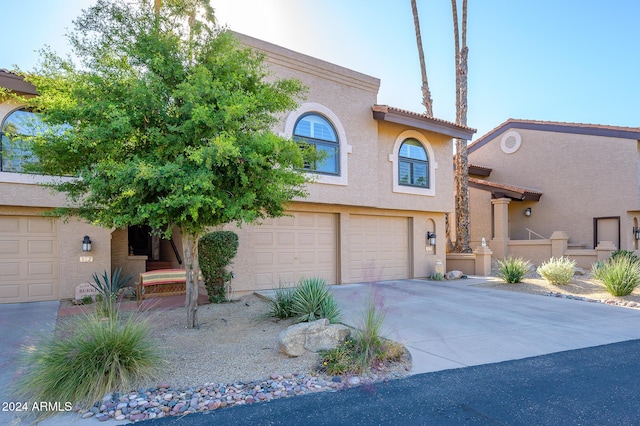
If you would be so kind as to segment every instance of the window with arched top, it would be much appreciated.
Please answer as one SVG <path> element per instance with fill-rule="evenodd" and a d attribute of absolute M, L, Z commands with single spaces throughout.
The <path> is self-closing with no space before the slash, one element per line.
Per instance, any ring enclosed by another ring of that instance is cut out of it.
<path fill-rule="evenodd" d="M 425 188 L 429 188 L 429 161 L 427 153 L 423 145 L 417 139 L 409 138 L 404 141 L 401 146 L 398 153 L 398 183 L 401 185 Z"/>
<path fill-rule="evenodd" d="M 0 171 L 9 172 L 24 172 L 25 165 L 35 163 L 36 159 L 33 155 L 25 136 L 33 135 L 42 124 L 35 113 L 23 109 L 19 109 L 10 113 L 4 120 L 0 129 L 1 140 L 0 151 Z"/>
<path fill-rule="evenodd" d="M 314 146 L 321 158 L 313 163 L 305 165 L 305 169 L 318 173 L 333 175 L 340 175 L 340 155 L 339 148 L 340 142 L 338 138 L 336 130 L 330 121 L 322 115 L 312 112 L 301 116 L 297 121 L 294 127 L 293 136 L 294 140 Z"/>

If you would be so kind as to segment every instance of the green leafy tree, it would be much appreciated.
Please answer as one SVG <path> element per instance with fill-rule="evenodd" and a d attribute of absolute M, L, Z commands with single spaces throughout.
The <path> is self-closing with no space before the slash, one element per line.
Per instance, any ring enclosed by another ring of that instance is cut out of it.
<path fill-rule="evenodd" d="M 278 80 L 268 77 L 261 55 L 240 46 L 232 34 L 217 26 L 208 0 L 125 1 L 121 0 L 98 0 L 95 5 L 83 11 L 68 36 L 74 57 L 62 58 L 50 49 L 42 50 L 40 66 L 24 77 L 38 87 L 39 97 L 22 100 L 40 114 L 51 130 L 33 138 L 33 150 L 39 158 L 38 172 L 78 177 L 55 186 L 68 195 L 69 207 L 56 210 L 55 215 L 77 215 L 103 227 L 118 228 L 133 225 L 147 225 L 168 238 L 176 225 L 181 231 L 187 277 L 186 303 L 189 328 L 197 327 L 198 271 L 198 240 L 207 228 L 236 221 L 250 223 L 261 218 L 283 215 L 287 201 L 306 195 L 303 154 L 295 142 L 270 132 L 278 114 L 295 108 L 304 87 L 295 79 Z"/>

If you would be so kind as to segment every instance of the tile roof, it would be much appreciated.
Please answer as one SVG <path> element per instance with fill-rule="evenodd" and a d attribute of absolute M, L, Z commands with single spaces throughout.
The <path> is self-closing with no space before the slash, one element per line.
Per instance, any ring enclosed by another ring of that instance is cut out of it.
<path fill-rule="evenodd" d="M 475 129 L 444 120 L 422 114 L 386 105 L 374 104 L 372 108 L 374 119 L 412 126 L 416 128 L 438 132 L 453 137 L 469 140 L 476 131 Z"/>
<path fill-rule="evenodd" d="M 511 118 L 496 127 L 469 145 L 469 152 L 472 152 L 503 133 L 510 129 L 521 129 L 567 133 L 590 135 L 640 140 L 640 127 L 627 127 L 596 124 L 532 120 L 516 119 Z"/>
<path fill-rule="evenodd" d="M 469 186 L 489 191 L 496 197 L 506 197 L 522 201 L 538 201 L 543 194 L 538 191 L 505 184 L 498 183 L 476 178 L 469 177 Z"/>
<path fill-rule="evenodd" d="M 37 94 L 36 88 L 31 83 L 24 81 L 23 77 L 13 72 L 6 69 L 0 69 L 0 87 L 4 87 L 10 90 L 15 92 L 19 92 L 29 94 Z"/>

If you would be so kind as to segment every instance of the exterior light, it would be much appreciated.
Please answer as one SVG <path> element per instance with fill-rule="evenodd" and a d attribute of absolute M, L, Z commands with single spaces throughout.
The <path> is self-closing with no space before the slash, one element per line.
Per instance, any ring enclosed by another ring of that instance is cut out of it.
<path fill-rule="evenodd" d="M 532 209 L 529 207 L 524 210 L 524 212 L 525 216 L 530 217 L 532 213 Z"/>
<path fill-rule="evenodd" d="M 636 240 L 640 240 L 640 227 L 634 227 L 633 230 L 634 236 Z"/>
<path fill-rule="evenodd" d="M 82 251 L 85 252 L 90 252 L 92 249 L 92 243 L 89 237 L 90 236 L 84 236 L 82 243 Z"/>
<path fill-rule="evenodd" d="M 430 246 L 436 246 L 436 234 L 429 231 L 427 231 L 426 237 Z"/>

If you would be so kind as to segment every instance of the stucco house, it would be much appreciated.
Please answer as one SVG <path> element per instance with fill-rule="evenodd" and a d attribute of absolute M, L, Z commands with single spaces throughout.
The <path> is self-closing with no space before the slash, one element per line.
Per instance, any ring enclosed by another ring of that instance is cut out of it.
<path fill-rule="evenodd" d="M 586 268 L 594 257 L 586 254 L 599 248 L 638 250 L 640 219 L 640 128 L 634 128 L 585 124 L 509 119 L 477 140 L 469 146 L 471 231 L 472 246 L 480 244 L 481 239 L 485 237 L 496 258 L 503 258 L 509 255 L 519 255 L 538 263 L 552 256 L 552 242 L 560 244 L 553 253 L 554 257 L 565 254 L 575 258 Z"/>
<path fill-rule="evenodd" d="M 274 77 L 299 79 L 309 88 L 306 98 L 297 109 L 283 116 L 274 131 L 283 135 L 312 143 L 327 154 L 322 163 L 308 166 L 317 180 L 308 186 L 309 197 L 289 203 L 287 216 L 240 228 L 232 224 L 225 227 L 239 234 L 239 250 L 233 265 L 235 276 L 231 286 L 236 294 L 277 287 L 281 283 L 293 283 L 302 277 L 319 276 L 334 284 L 403 278 L 426 277 L 434 272 L 437 259 L 445 262 L 444 215 L 454 209 L 453 192 L 452 138 L 471 139 L 474 129 L 377 103 L 379 79 L 237 33 L 240 43 L 266 53 L 266 64 Z M 176 230 L 172 241 L 154 241 L 143 227 L 109 230 L 74 221 L 67 223 L 40 217 L 41 213 L 65 202 L 63 195 L 51 193 L 40 185 L 56 178 L 24 174 L 3 159 L 0 175 L 0 303 L 73 298 L 76 285 L 89 281 L 92 273 L 122 267 L 125 274 L 135 276 L 149 268 L 182 267 L 180 240 Z M 0 84 L 9 89 L 36 96 L 36 90 L 11 73 L 1 71 Z M 6 126 L 21 109 L 7 100 L 0 103 L 0 126 Z M 85 235 L 92 240 L 92 252 L 82 252 L 82 242 Z M 435 245 L 429 243 L 430 234 L 436 234 Z"/>

